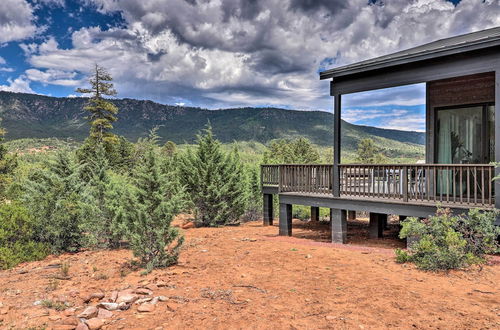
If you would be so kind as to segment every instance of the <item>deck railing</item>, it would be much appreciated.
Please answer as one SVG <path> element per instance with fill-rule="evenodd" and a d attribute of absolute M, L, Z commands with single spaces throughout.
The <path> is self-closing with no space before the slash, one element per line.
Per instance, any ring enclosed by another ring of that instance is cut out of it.
<path fill-rule="evenodd" d="M 293 192 L 317 194 L 332 194 L 332 165 L 281 165 L 279 168 L 279 192 Z"/>
<path fill-rule="evenodd" d="M 377 198 L 387 200 L 395 200 L 418 203 L 439 203 L 452 206 L 457 205 L 476 207 L 493 207 L 493 185 L 494 169 L 492 165 L 474 164 L 455 164 L 445 165 L 439 164 L 405 165 L 396 164 L 392 165 L 373 165 L 343 164 L 339 166 L 340 172 L 340 197 Z M 263 165 L 261 168 L 262 184 L 278 186 L 280 192 L 292 192 L 308 194 L 332 194 L 332 177 L 333 165 Z"/>

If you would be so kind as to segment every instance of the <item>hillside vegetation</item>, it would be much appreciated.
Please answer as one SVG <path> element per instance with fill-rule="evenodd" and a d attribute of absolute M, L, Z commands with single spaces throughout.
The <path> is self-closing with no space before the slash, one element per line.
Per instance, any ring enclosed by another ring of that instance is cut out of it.
<path fill-rule="evenodd" d="M 163 142 L 170 140 L 178 144 L 190 144 L 194 142 L 196 133 L 210 121 L 214 134 L 222 143 L 245 142 L 255 142 L 256 149 L 263 149 L 258 145 L 267 144 L 272 140 L 282 138 L 294 138 L 300 136 L 308 138 L 315 144 L 328 150 L 333 140 L 333 119 L 331 113 L 319 111 L 300 111 L 271 108 L 247 108 L 229 109 L 213 111 L 199 108 L 164 105 L 148 101 L 128 99 L 117 99 L 112 101 L 119 109 L 118 121 L 114 122 L 114 132 L 132 141 L 145 136 L 154 126 L 159 126 L 158 134 Z M 13 140 L 25 138 L 56 138 L 64 140 L 70 139 L 81 142 L 87 136 L 89 128 L 83 106 L 87 102 L 87 98 L 59 98 L 30 94 L 0 92 L 0 114 L 2 125 L 8 131 L 7 140 Z M 355 125 L 343 121 L 342 130 L 342 143 L 344 151 L 348 154 L 356 150 L 359 140 L 366 138 L 372 138 L 377 146 L 383 149 L 390 158 L 397 157 L 412 159 L 422 158 L 423 152 L 424 134 L 419 132 L 410 132 Z"/>

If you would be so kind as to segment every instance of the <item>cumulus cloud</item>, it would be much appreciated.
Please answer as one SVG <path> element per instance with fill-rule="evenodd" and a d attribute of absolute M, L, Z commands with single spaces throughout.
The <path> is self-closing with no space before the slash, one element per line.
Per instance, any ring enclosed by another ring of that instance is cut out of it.
<path fill-rule="evenodd" d="M 22 40 L 35 35 L 37 28 L 34 22 L 35 21 L 35 17 L 33 13 L 33 8 L 27 1 L 21 0 L 2 0 L 0 3 L 0 43 L 4 43 L 17 40 Z"/>
<path fill-rule="evenodd" d="M 500 3 L 496 0 L 463 0 L 456 6 L 444 0 L 380 1 L 355 0 L 349 1 L 331 0 L 217 0 L 146 0 L 138 1 L 116 0 L 85 0 L 103 13 L 120 13 L 126 24 L 103 31 L 100 27 L 83 28 L 72 33 L 72 48 L 61 48 L 53 37 L 38 45 L 24 44 L 23 48 L 34 70 L 27 75 L 50 83 L 63 81 L 68 78 L 43 78 L 50 72 L 87 72 L 95 62 L 107 67 L 114 77 L 120 96 L 148 98 L 167 103 L 182 103 L 213 107 L 255 105 L 283 105 L 304 109 L 332 109 L 328 83 L 318 81 L 318 69 L 346 64 L 400 50 L 437 39 L 500 25 Z M 425 101 L 421 93 L 412 93 L 411 88 L 391 95 L 353 98 L 353 106 L 369 99 L 372 104 L 391 104 L 412 105 Z"/>
<path fill-rule="evenodd" d="M 13 80 L 10 78 L 7 79 L 7 85 L 0 85 L 0 91 L 16 92 L 23 93 L 36 93 L 31 89 L 30 85 L 30 81 L 23 75 L 22 75 L 17 78 Z"/>
<path fill-rule="evenodd" d="M 50 69 L 43 71 L 36 69 L 29 69 L 25 72 L 28 79 L 32 81 L 40 82 L 44 84 L 48 84 L 64 86 L 76 86 L 82 83 L 80 79 L 74 79 L 78 76 L 76 72 L 69 72 L 60 70 Z"/>

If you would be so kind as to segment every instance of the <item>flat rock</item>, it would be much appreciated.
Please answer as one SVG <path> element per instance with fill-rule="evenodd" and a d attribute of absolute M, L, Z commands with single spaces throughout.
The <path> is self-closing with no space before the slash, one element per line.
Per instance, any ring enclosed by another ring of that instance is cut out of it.
<path fill-rule="evenodd" d="M 92 318 L 96 316 L 98 312 L 98 310 L 96 307 L 92 306 L 88 306 L 83 312 L 78 315 L 78 318 L 83 318 L 88 319 Z"/>
<path fill-rule="evenodd" d="M 60 323 L 62 325 L 71 325 L 75 327 L 79 324 L 78 319 L 75 317 L 67 317 L 63 319 L 62 319 Z"/>
<path fill-rule="evenodd" d="M 75 312 L 75 309 L 73 308 L 69 308 L 65 310 L 64 309 L 63 314 L 65 316 L 73 316 Z"/>
<path fill-rule="evenodd" d="M 102 302 L 97 305 L 97 307 L 99 307 L 105 309 L 109 311 L 113 311 L 119 309 L 119 305 L 118 303 L 110 302 Z"/>
<path fill-rule="evenodd" d="M 154 298 L 148 297 L 147 298 L 143 298 L 139 299 L 134 303 L 139 305 L 144 303 L 147 302 L 151 301 Z"/>
<path fill-rule="evenodd" d="M 110 318 L 114 315 L 113 314 L 112 312 L 102 308 L 99 308 L 97 316 L 97 318 L 101 319 L 105 319 Z"/>
<path fill-rule="evenodd" d="M 136 288 L 138 289 L 134 290 L 134 293 L 142 295 L 152 295 L 153 293 L 153 291 L 145 288 Z"/>
<path fill-rule="evenodd" d="M 94 318 L 87 320 L 86 323 L 88 327 L 88 329 L 93 330 L 97 329 L 101 329 L 104 324 L 105 324 L 104 320 L 97 318 Z"/>
<path fill-rule="evenodd" d="M 143 304 L 138 306 L 137 310 L 140 312 L 153 312 L 155 309 L 155 305 L 147 303 L 145 303 Z"/>
<path fill-rule="evenodd" d="M 94 292 L 81 297 L 85 303 L 91 302 L 89 301 L 93 300 L 100 300 L 104 298 L 105 294 L 102 292 Z"/>
<path fill-rule="evenodd" d="M 90 328 L 84 323 L 79 323 L 75 329 L 76 330 L 87 330 Z"/>
<path fill-rule="evenodd" d="M 135 302 L 140 297 L 136 294 L 134 294 L 134 290 L 128 289 L 119 292 L 117 298 L 115 302 L 119 304 L 123 302 L 128 304 L 131 303 Z"/>

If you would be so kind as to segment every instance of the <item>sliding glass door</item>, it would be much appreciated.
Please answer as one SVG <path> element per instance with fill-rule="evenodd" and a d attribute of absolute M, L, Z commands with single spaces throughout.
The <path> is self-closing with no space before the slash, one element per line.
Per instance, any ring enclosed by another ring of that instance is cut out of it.
<path fill-rule="evenodd" d="M 436 163 L 441 164 L 487 164 L 494 159 L 494 106 L 490 104 L 483 104 L 474 106 L 436 109 L 436 139 L 435 143 L 436 151 Z M 459 186 L 456 181 L 460 179 L 456 177 L 450 172 L 442 171 L 437 179 L 437 193 L 450 194 L 450 187 Z"/>

